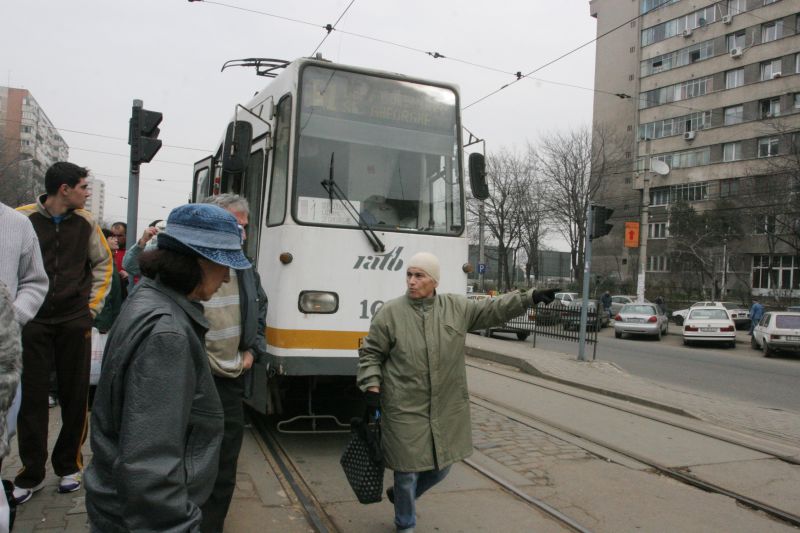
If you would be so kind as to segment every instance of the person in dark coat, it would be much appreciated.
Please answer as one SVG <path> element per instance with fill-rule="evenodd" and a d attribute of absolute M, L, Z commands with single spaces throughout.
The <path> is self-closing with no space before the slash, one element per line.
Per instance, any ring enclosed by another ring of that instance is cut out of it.
<path fill-rule="evenodd" d="M 199 532 L 202 518 L 200 507 L 210 494 L 216 477 L 223 427 L 223 411 L 210 370 L 203 339 L 208 327 L 200 302 L 209 300 L 229 276 L 229 269 L 243 269 L 251 267 L 241 249 L 240 230 L 233 215 L 215 205 L 191 204 L 173 209 L 168 219 L 168 231 L 159 236 L 157 250 L 142 253 L 139 263 L 146 278 L 126 302 L 109 335 L 93 407 L 91 443 L 93 458 L 85 472 L 86 506 L 91 532 L 113 533 L 136 531 Z"/>

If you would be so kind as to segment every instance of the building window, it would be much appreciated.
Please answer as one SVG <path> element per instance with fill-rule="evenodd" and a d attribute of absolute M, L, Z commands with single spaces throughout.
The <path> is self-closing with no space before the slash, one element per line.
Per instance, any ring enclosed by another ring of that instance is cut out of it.
<path fill-rule="evenodd" d="M 741 142 L 731 142 L 723 144 L 723 161 L 727 162 L 736 161 L 741 159 Z"/>
<path fill-rule="evenodd" d="M 690 202 L 708 200 L 708 186 L 707 182 L 699 182 L 697 183 L 693 183 L 674 185 L 671 188 L 671 195 L 670 202 L 676 202 L 681 201 Z"/>
<path fill-rule="evenodd" d="M 753 234 L 774 234 L 776 226 L 776 219 L 775 215 L 756 215 L 754 218 L 754 227 Z"/>
<path fill-rule="evenodd" d="M 787 290 L 800 288 L 800 276 L 798 272 L 798 262 L 793 255 L 780 256 L 758 255 L 753 257 L 752 280 L 752 287 L 759 289 L 782 289 Z"/>
<path fill-rule="evenodd" d="M 664 222 L 659 223 L 652 223 L 648 224 L 648 239 L 664 239 L 668 237 L 668 223 Z"/>
<path fill-rule="evenodd" d="M 779 0 L 763 0 L 763 5 L 765 6 L 774 3 Z"/>
<path fill-rule="evenodd" d="M 782 37 L 783 29 L 783 20 L 775 21 L 763 24 L 761 28 L 762 32 L 762 43 L 770 42 L 778 39 Z"/>
<path fill-rule="evenodd" d="M 779 139 L 778 137 L 766 137 L 758 139 L 758 157 L 761 158 L 774 156 L 778 155 Z"/>
<path fill-rule="evenodd" d="M 743 49 L 745 45 L 746 31 L 742 30 L 731 34 L 726 35 L 727 44 L 727 48 L 729 52 L 735 48 Z"/>
<path fill-rule="evenodd" d="M 767 138 L 762 138 L 758 139 L 758 157 L 768 157 L 777 156 L 779 153 L 780 140 L 779 137 L 769 137 Z"/>
<path fill-rule="evenodd" d="M 780 115 L 780 98 L 773 98 L 771 99 L 762 100 L 759 102 L 760 114 L 760 118 L 762 119 L 775 117 Z"/>
<path fill-rule="evenodd" d="M 32 127 L 23 125 L 20 130 L 24 133 L 31 133 L 32 131 Z"/>
<path fill-rule="evenodd" d="M 795 93 L 794 96 L 794 108 L 796 109 L 800 109 L 800 93 Z"/>
<path fill-rule="evenodd" d="M 735 15 L 746 11 L 746 5 L 745 7 L 746 0 L 727 0 L 727 8 L 726 12 L 730 15 Z"/>
<path fill-rule="evenodd" d="M 738 105 L 724 108 L 724 125 L 730 125 L 737 124 L 743 122 L 743 105 Z"/>
<path fill-rule="evenodd" d="M 719 181 L 720 193 L 720 197 L 736 196 L 739 191 L 739 182 L 738 178 L 732 178 L 730 179 L 723 179 Z"/>
<path fill-rule="evenodd" d="M 680 0 L 641 0 L 640 5 L 640 10 L 641 14 L 647 13 L 649 11 L 654 10 L 660 7 L 675 3 Z"/>
<path fill-rule="evenodd" d="M 800 74 L 800 53 L 795 54 L 795 72 L 799 74 Z M 800 26 L 800 16 L 797 17 L 798 23 Z"/>
<path fill-rule="evenodd" d="M 651 272 L 664 272 L 668 271 L 668 260 L 667 256 L 648 256 L 647 270 Z"/>
<path fill-rule="evenodd" d="M 657 188 L 650 189 L 650 204 L 654 206 L 665 205 L 669 203 L 670 194 L 669 187 L 661 187 Z"/>
<path fill-rule="evenodd" d="M 776 59 L 770 61 L 762 62 L 760 66 L 761 66 L 761 80 L 766 81 L 774 78 L 781 75 L 781 71 L 782 59 Z"/>
<path fill-rule="evenodd" d="M 744 68 L 741 68 L 733 70 L 727 71 L 725 74 L 725 88 L 730 89 L 738 87 L 744 85 Z"/>

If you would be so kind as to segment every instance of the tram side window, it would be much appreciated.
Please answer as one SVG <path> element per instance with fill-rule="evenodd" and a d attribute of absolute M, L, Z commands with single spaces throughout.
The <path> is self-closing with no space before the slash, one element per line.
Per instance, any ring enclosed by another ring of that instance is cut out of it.
<path fill-rule="evenodd" d="M 203 202 L 208 197 L 210 188 L 209 173 L 209 167 L 205 167 L 195 172 L 195 202 Z"/>
<path fill-rule="evenodd" d="M 281 224 L 285 218 L 289 154 L 291 123 L 291 105 L 292 101 L 290 96 L 286 96 L 278 103 L 275 133 L 275 147 L 273 153 L 273 160 L 272 177 L 270 185 L 267 225 L 274 225 Z"/>
<path fill-rule="evenodd" d="M 256 259 L 260 234 L 260 226 L 263 204 L 261 194 L 261 188 L 263 171 L 264 151 L 259 150 L 251 154 L 248 165 L 245 181 L 245 191 L 244 195 L 250 205 L 250 223 L 247 232 L 247 239 L 245 243 L 245 253 L 249 259 Z"/>

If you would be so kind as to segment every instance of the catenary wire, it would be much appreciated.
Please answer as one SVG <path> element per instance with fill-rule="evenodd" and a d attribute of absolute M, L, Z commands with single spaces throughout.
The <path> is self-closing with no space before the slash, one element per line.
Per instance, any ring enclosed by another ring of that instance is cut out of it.
<path fill-rule="evenodd" d="M 356 0 L 351 0 L 347 6 L 333 25 L 326 25 L 325 28 L 327 32 L 323 38 L 311 54 L 312 58 L 316 54 L 319 49 L 330 35 L 336 28 L 336 27 L 348 11 L 355 1 Z"/>

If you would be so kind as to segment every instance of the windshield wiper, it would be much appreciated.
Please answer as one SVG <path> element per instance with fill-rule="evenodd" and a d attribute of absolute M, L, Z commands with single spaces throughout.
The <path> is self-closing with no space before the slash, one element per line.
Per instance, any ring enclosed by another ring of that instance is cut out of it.
<path fill-rule="evenodd" d="M 375 252 L 385 252 L 385 247 L 383 243 L 355 208 L 335 181 L 334 178 L 334 153 L 332 153 L 328 180 L 324 180 L 320 183 L 328 193 L 331 203 L 331 213 L 333 208 L 333 200 L 334 196 L 340 201 L 345 208 L 345 210 L 356 222 L 372 246 Z"/>

